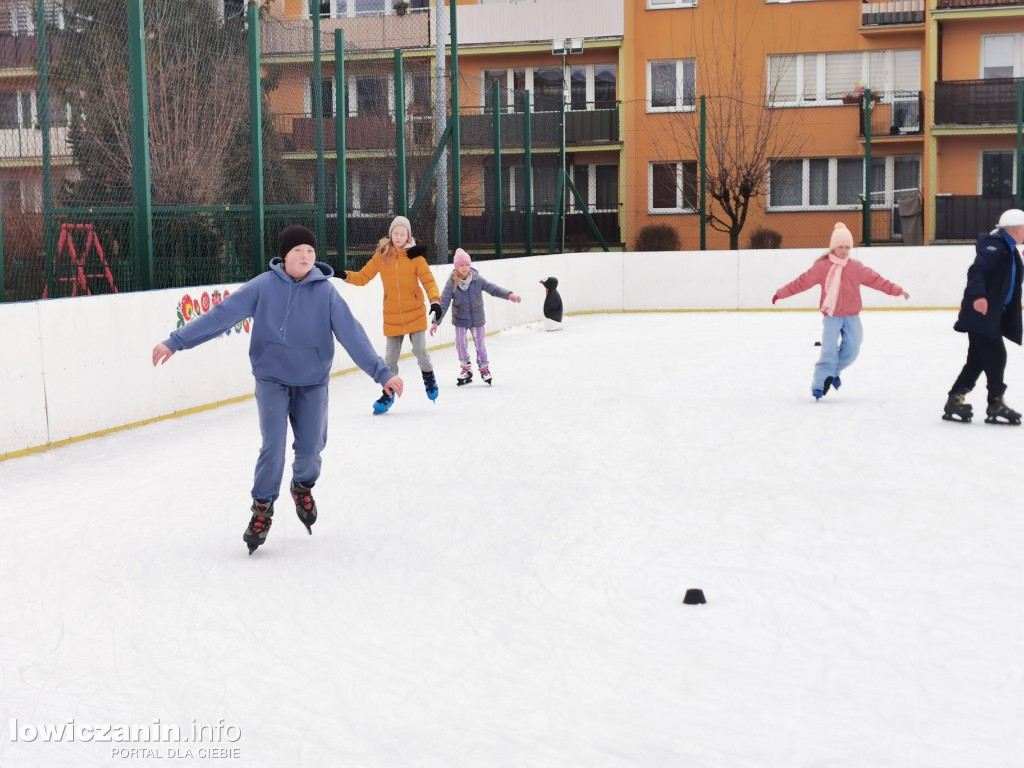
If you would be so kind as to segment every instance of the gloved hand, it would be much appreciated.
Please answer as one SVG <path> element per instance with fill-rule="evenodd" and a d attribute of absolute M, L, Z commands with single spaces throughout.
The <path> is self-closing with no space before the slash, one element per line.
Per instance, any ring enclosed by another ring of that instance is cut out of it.
<path fill-rule="evenodd" d="M 432 302 L 430 306 L 430 311 L 433 315 L 433 322 L 435 325 L 440 323 L 442 315 L 440 304 L 436 302 Z"/>
<path fill-rule="evenodd" d="M 406 255 L 410 258 L 414 258 L 426 254 L 427 250 L 426 246 L 415 244 L 407 246 L 405 250 Z"/>
<path fill-rule="evenodd" d="M 344 270 L 341 270 L 339 274 L 340 278 L 344 281 L 347 281 L 348 276 L 348 272 Z"/>
<path fill-rule="evenodd" d="M 778 294 L 774 294 L 772 298 L 772 303 L 774 306 L 779 299 L 779 298 Z"/>

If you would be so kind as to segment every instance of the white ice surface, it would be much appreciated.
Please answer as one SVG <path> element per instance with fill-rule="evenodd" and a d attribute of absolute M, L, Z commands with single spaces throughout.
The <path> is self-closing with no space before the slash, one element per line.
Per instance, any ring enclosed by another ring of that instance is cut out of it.
<path fill-rule="evenodd" d="M 821 321 L 815 312 L 575 315 L 558 334 L 530 326 L 488 337 L 495 384 L 456 388 L 454 349 L 433 352 L 442 392 L 435 405 L 426 400 L 413 358 L 401 360 L 408 392 L 385 417 L 370 415 L 377 389 L 361 372 L 332 380 L 329 444 L 316 494 L 321 516 L 309 537 L 285 495 L 266 544 L 250 558 L 242 541 L 258 437 L 253 400 L 0 463 L 0 766 L 175 765 L 378 768 L 602 767 L 843 768 L 1019 768 L 1024 760 L 1024 516 L 1020 460 L 1024 429 L 940 421 L 946 391 L 963 362 L 967 339 L 952 331 L 952 312 L 865 312 L 863 355 L 843 377 L 843 388 L 816 404 L 808 392 Z M 13 719 L 22 724 L 163 724 L 227 723 L 242 733 L 235 744 L 12 742 Z M 1007 403 L 1024 407 L 1024 352 L 1010 344 Z M 239 749 L 239 759 L 200 760 L 200 746 Z M 159 758 L 112 758 L 113 748 L 148 748 Z M 707 605 L 682 605 L 689 587 L 703 588 Z M 970 399 L 983 411 L 983 382 Z"/>

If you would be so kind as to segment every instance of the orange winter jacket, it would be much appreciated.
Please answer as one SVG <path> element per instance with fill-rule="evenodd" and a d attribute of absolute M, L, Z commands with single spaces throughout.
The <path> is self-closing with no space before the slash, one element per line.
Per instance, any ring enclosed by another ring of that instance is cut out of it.
<path fill-rule="evenodd" d="M 380 273 L 384 289 L 383 318 L 383 329 L 386 337 L 396 337 L 427 330 L 427 314 L 424 299 L 424 288 L 430 302 L 440 302 L 440 295 L 433 276 L 423 256 L 409 257 L 404 250 L 398 250 L 389 245 L 386 255 L 377 250 L 369 262 L 358 272 L 347 272 L 345 282 L 359 287 L 367 284 Z"/>

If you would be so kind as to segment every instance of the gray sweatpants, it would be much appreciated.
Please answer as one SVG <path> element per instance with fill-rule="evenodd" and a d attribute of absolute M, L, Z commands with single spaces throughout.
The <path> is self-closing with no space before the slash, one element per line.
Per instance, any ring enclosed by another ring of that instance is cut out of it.
<path fill-rule="evenodd" d="M 432 371 L 432 363 L 426 348 L 426 331 L 421 331 L 409 334 L 413 352 L 416 358 L 421 371 L 426 372 Z M 394 373 L 398 373 L 398 363 L 404 336 L 387 337 L 385 361 L 389 369 Z"/>

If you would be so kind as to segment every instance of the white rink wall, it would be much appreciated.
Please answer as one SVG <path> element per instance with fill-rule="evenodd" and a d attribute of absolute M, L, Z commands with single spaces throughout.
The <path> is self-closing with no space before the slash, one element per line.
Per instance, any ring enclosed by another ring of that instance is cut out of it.
<path fill-rule="evenodd" d="M 177 327 L 176 307 L 185 295 L 198 300 L 204 292 L 235 290 L 239 285 L 214 285 L 0 305 L 0 457 L 250 394 L 254 387 L 247 355 L 249 334 L 241 331 L 178 354 L 158 370 L 151 366 L 151 349 Z M 488 332 L 539 321 L 545 292 L 537 281 L 556 276 L 566 312 L 666 310 L 770 310 L 773 291 L 808 268 L 824 249 L 646 253 L 594 253 L 564 254 L 475 263 L 484 277 L 523 296 L 521 305 L 486 297 Z M 853 255 L 911 293 L 909 303 L 865 288 L 862 293 L 866 308 L 958 307 L 967 269 L 973 259 L 973 245 L 857 248 Z M 382 288 L 379 279 L 364 288 L 333 281 L 362 323 L 375 347 L 383 355 Z M 817 308 L 819 291 L 815 289 L 776 305 L 781 308 Z M 454 341 L 449 315 L 430 342 L 433 347 Z M 354 366 L 339 345 L 333 370 L 348 370 Z M 440 289 L 451 270 L 450 264 L 432 267 Z M 402 360 L 402 374 L 410 374 L 410 362 Z"/>

